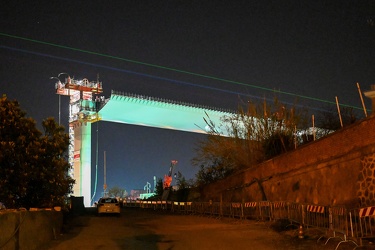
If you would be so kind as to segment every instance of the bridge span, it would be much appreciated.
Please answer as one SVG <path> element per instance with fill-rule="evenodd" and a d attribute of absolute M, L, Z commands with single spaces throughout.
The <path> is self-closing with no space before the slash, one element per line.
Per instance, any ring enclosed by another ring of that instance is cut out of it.
<path fill-rule="evenodd" d="M 72 168 L 70 174 L 76 182 L 73 188 L 73 196 L 83 196 L 85 206 L 91 206 L 93 193 L 91 189 L 91 124 L 98 121 L 104 121 L 159 128 L 176 130 L 195 133 L 205 133 L 209 130 L 204 118 L 208 118 L 216 124 L 220 124 L 222 116 L 234 114 L 229 111 L 221 110 L 199 105 L 152 97 L 112 91 L 110 98 L 107 99 L 103 96 L 99 96 L 102 92 L 102 82 L 89 82 L 87 79 L 79 80 L 72 79 L 68 74 L 64 84 L 59 81 L 56 84 L 56 93 L 60 95 L 66 95 L 70 96 L 69 110 L 69 136 L 70 140 L 69 153 L 69 161 Z"/>
<path fill-rule="evenodd" d="M 122 123 L 135 125 L 177 130 L 181 131 L 199 133 L 206 133 L 209 129 L 203 118 L 209 116 L 211 120 L 217 124 L 220 123 L 220 118 L 226 115 L 230 115 L 229 111 L 220 110 L 208 107 L 193 104 L 158 98 L 112 91 L 111 97 L 107 100 L 103 107 L 99 111 L 99 119 L 103 121 Z"/>
<path fill-rule="evenodd" d="M 104 121 L 159 128 L 176 130 L 195 133 L 205 133 L 209 130 L 204 118 L 208 118 L 216 124 L 220 124 L 222 116 L 231 115 L 234 113 L 232 112 L 189 103 L 185 103 L 177 101 L 113 91 L 108 99 L 100 95 L 103 91 L 101 82 L 97 81 L 90 81 L 86 78 L 79 80 L 72 78 L 66 73 L 61 73 L 56 77 L 51 77 L 51 79 L 56 79 L 56 94 L 70 96 L 69 109 L 69 136 L 70 140 L 69 151 L 69 162 L 72 168 L 69 173 L 76 182 L 73 187 L 73 196 L 83 196 L 85 206 L 91 206 L 93 193 L 91 189 L 91 123 L 99 121 Z M 67 75 L 63 84 L 59 78 L 62 75 Z"/>

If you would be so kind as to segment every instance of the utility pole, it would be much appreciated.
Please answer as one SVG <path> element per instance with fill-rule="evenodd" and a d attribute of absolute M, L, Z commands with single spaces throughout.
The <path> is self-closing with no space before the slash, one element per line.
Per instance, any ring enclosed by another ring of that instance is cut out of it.
<path fill-rule="evenodd" d="M 107 196 L 107 192 L 106 189 L 107 191 L 106 176 L 106 151 L 104 151 L 104 184 L 103 186 L 104 192 L 103 196 L 105 197 Z"/>

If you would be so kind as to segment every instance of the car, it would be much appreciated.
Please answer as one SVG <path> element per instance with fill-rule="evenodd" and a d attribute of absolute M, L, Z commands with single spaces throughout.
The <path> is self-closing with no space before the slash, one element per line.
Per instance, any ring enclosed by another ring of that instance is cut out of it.
<path fill-rule="evenodd" d="M 97 206 L 97 212 L 99 216 L 103 214 L 117 214 L 119 217 L 121 210 L 120 204 L 119 201 L 115 198 L 107 197 L 103 197 L 99 199 Z"/>

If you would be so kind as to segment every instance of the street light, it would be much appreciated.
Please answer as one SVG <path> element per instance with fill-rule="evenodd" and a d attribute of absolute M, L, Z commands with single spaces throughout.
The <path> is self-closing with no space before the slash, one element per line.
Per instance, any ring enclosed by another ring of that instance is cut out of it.
<path fill-rule="evenodd" d="M 61 72 L 63 73 L 59 73 L 58 76 L 59 78 L 60 76 L 61 75 L 67 75 L 69 79 L 70 77 L 71 76 L 67 73 Z"/>
<path fill-rule="evenodd" d="M 50 79 L 56 79 L 58 81 L 55 86 L 56 90 L 62 85 L 62 84 L 59 78 L 60 76 L 65 74 L 66 75 L 67 75 L 69 79 L 70 77 L 70 75 L 66 73 L 62 72 L 63 73 L 59 73 L 57 77 L 50 77 Z M 62 94 L 58 93 L 59 97 L 59 125 L 61 125 L 61 95 Z"/>
<path fill-rule="evenodd" d="M 59 122 L 59 126 L 61 122 L 61 96 L 62 95 L 58 94 L 59 98 L 59 116 L 58 114 L 59 118 L 58 116 Z M 57 77 L 50 77 L 50 79 L 57 79 L 58 83 L 57 81 L 55 85 L 56 91 L 58 88 L 61 84 L 61 82 L 59 78 Z"/>

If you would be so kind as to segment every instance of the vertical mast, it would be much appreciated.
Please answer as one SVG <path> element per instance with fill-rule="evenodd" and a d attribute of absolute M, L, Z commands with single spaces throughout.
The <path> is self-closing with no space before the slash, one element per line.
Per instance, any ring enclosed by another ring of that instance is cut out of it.
<path fill-rule="evenodd" d="M 106 188 L 107 190 L 106 177 L 106 151 L 104 151 L 104 183 L 103 187 L 104 191 L 104 195 L 102 196 L 106 197 L 107 195 Z"/>

